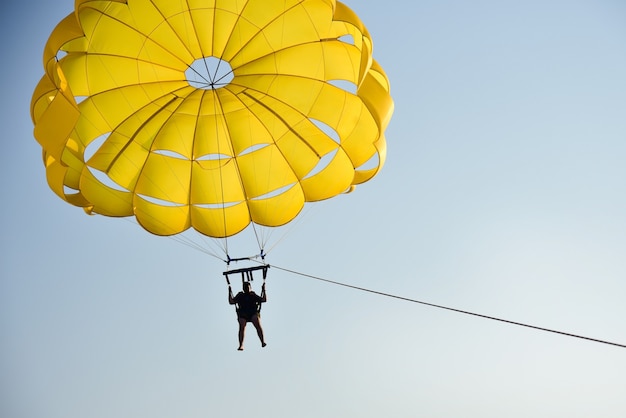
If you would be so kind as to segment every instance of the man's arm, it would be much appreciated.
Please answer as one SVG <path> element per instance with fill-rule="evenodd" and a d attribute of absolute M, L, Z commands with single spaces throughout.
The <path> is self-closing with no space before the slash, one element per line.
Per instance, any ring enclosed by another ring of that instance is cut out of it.
<path fill-rule="evenodd" d="M 228 300 L 230 305 L 234 305 L 236 303 L 234 299 L 231 286 L 229 284 L 228 289 Z"/>
<path fill-rule="evenodd" d="M 261 302 L 263 303 L 267 301 L 266 289 L 265 288 L 265 283 L 263 283 L 262 287 L 261 298 Z"/>

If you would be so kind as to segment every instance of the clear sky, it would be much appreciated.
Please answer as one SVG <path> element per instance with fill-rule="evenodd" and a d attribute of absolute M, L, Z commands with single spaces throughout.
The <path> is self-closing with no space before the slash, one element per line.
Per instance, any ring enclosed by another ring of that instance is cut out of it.
<path fill-rule="evenodd" d="M 485 320 L 330 284 L 271 268 L 267 284 L 269 297 L 262 314 L 268 345 L 262 350 L 250 326 L 245 351 L 237 352 L 235 313 L 228 304 L 223 262 L 172 239 L 155 237 L 124 220 L 90 216 L 58 199 L 47 187 L 40 148 L 33 138 L 29 107 L 32 92 L 43 72 L 41 56 L 49 32 L 73 8 L 72 0 L 5 2 L 0 6 L 5 55 L 2 68 L 1 226 L 0 285 L 0 416 L 8 418 L 56 418 L 355 417 L 569 417 L 626 417 L 626 349 Z M 374 38 L 374 55 L 388 73 L 397 110 L 387 131 L 389 156 L 381 175 L 350 194 L 310 207 L 303 218 L 268 255 L 270 264 L 323 278 L 427 302 L 626 344 L 626 3 L 620 0 L 436 0 L 394 1 L 352 0 L 346 2 L 361 17 Z"/>

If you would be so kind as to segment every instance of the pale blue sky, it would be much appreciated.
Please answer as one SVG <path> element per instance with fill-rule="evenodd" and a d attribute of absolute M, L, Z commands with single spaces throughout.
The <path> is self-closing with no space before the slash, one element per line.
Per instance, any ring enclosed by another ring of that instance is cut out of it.
<path fill-rule="evenodd" d="M 36 0 L 0 5 L 5 54 L 2 71 L 4 143 L 0 176 L 4 197 L 0 212 L 3 250 L 0 259 L 0 416 L 10 418 L 102 418 L 301 417 L 508 417 L 587 417 L 620 418 L 626 415 L 626 349 L 594 343 L 475 318 L 331 285 L 271 268 L 268 283 L 269 300 L 262 313 L 269 347 L 261 349 L 250 327 L 245 352 L 236 352 L 236 317 L 227 302 L 222 262 L 171 239 L 154 237 L 124 220 L 92 217 L 58 199 L 47 187 L 40 149 L 33 137 L 29 111 L 31 93 L 43 72 L 41 54 L 49 32 L 73 8 L 72 0 Z M 396 110 L 387 133 L 389 156 L 381 175 L 349 195 L 314 206 L 269 255 L 269 264 L 366 288 L 517 321 L 626 344 L 626 3 L 617 0 L 435 1 L 394 2 L 347 0 L 374 36 L 374 55 L 389 74 Z"/>

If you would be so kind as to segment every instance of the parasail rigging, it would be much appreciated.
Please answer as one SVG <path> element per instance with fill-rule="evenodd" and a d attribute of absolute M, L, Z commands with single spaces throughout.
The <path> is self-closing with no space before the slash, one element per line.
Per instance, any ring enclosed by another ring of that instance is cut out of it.
<path fill-rule="evenodd" d="M 277 227 L 291 223 L 308 203 L 336 197 L 373 178 L 384 164 L 386 153 L 385 131 L 393 111 L 388 78 L 373 56 L 372 38 L 358 16 L 343 3 L 332 0 L 75 0 L 75 10 L 58 24 L 49 37 L 43 56 L 44 74 L 32 95 L 31 110 L 35 139 L 41 144 L 48 185 L 60 198 L 90 214 L 135 219 L 148 233 L 172 237 L 190 229 L 208 237 L 225 240 L 251 228 Z M 232 260 L 226 243 L 224 261 Z M 264 244 L 259 241 L 259 254 L 264 259 Z"/>

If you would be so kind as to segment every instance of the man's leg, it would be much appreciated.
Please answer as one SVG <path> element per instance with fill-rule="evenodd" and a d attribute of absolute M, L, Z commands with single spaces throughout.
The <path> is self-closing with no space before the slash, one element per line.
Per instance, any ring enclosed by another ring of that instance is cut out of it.
<path fill-rule="evenodd" d="M 252 321 L 251 321 L 255 327 L 257 332 L 257 334 L 262 344 L 262 347 L 265 347 L 266 345 L 264 338 L 264 335 L 262 327 L 260 321 L 260 316 L 256 315 L 252 317 Z"/>
<path fill-rule="evenodd" d="M 238 335 L 239 341 L 239 345 L 238 349 L 239 351 L 243 350 L 243 345 L 245 333 L 245 329 L 247 321 L 243 318 L 238 318 L 239 328 Z"/>

